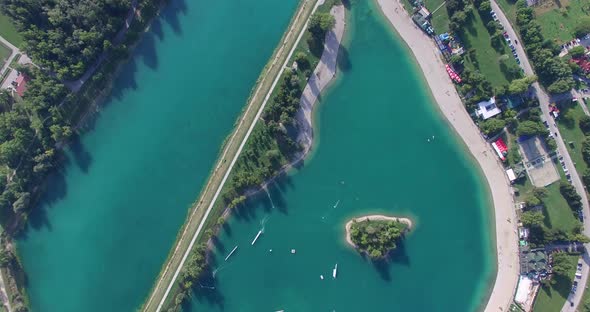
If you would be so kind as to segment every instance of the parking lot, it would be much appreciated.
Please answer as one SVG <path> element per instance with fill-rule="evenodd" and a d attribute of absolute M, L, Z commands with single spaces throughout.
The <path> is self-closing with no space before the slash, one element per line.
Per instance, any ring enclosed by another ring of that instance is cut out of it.
<path fill-rule="evenodd" d="M 543 141 L 538 137 L 536 136 L 519 142 L 519 144 L 526 171 L 531 180 L 532 184 L 537 187 L 544 187 L 560 179 L 559 174 L 553 162 Z"/>

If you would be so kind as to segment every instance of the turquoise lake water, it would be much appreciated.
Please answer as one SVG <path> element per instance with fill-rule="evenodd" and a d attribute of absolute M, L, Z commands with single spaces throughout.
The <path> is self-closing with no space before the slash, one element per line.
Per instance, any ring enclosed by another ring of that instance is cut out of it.
<path fill-rule="evenodd" d="M 354 1 L 349 12 L 348 32 L 341 55 L 339 78 L 322 97 L 322 101 L 316 112 L 318 144 L 302 169 L 281 180 L 270 188 L 270 196 L 262 193 L 236 212 L 220 235 L 215 254 L 215 280 L 209 279 L 197 286 L 193 302 L 185 310 L 194 312 L 227 311 L 475 311 L 486 298 L 495 273 L 490 208 L 487 191 L 474 163 L 435 107 L 420 74 L 409 53 L 372 1 Z M 395 252 L 390 263 L 371 263 L 346 245 L 344 238 L 344 224 L 352 217 L 371 213 L 380 213 L 411 217 L 415 222 L 415 230 L 408 235 L 402 247 Z M 250 243 L 263 226 L 264 232 L 253 247 Z M 224 258 L 234 246 L 240 246 L 226 263 Z M 332 279 L 332 269 L 338 263 L 338 279 Z"/>
<path fill-rule="evenodd" d="M 112 98 L 108 99 L 92 128 L 68 152 L 70 162 L 59 175 L 53 178 L 45 200 L 32 218 L 31 227 L 18 242 L 19 252 L 28 276 L 28 290 L 33 310 L 54 312 L 135 311 L 147 296 L 185 218 L 190 204 L 196 199 L 216 158 L 221 143 L 231 130 L 259 74 L 277 45 L 297 5 L 297 0 L 216 1 L 194 0 L 184 2 L 173 0 L 158 18 L 135 51 L 131 62 L 123 67 L 120 77 L 116 80 Z M 259 27 L 262 20 L 266 27 Z"/>
<path fill-rule="evenodd" d="M 339 78 L 323 96 L 316 114 L 316 146 L 302 169 L 270 186 L 270 194 L 261 193 L 231 217 L 227 228 L 221 232 L 215 251 L 216 280 L 202 281 L 186 311 L 475 311 L 486 297 L 494 272 L 494 262 L 490 205 L 485 185 L 474 163 L 435 106 L 411 56 L 372 1 L 353 1 L 341 56 Z M 197 197 L 214 162 L 222 140 L 229 133 L 258 76 L 287 25 L 297 5 L 296 0 L 259 0 L 213 1 L 195 0 L 188 2 L 172 1 L 135 51 L 131 64 L 125 65 L 110 97 L 93 126 L 68 152 L 70 163 L 51 182 L 51 187 L 18 246 L 29 280 L 28 291 L 34 311 L 135 311 L 147 295 L 187 213 L 188 205 Z M 362 258 L 344 242 L 344 224 L 350 217 L 377 212 L 412 217 L 416 226 L 388 264 L 374 264 Z M 249 244 L 263 224 L 265 231 L 254 247 Z M 237 244 L 241 247 L 225 264 L 223 257 Z M 330 274 L 335 263 L 340 267 L 336 281 Z"/>

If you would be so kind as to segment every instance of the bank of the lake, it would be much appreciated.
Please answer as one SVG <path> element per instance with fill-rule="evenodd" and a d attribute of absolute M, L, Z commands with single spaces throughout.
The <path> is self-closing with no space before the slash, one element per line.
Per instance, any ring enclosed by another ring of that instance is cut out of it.
<path fill-rule="evenodd" d="M 33 311 L 133 311 L 139 306 L 151 287 L 185 217 L 189 206 L 199 192 L 211 169 L 223 140 L 230 132 L 260 72 L 277 44 L 297 5 L 296 0 L 278 2 L 269 0 L 232 2 L 191 1 L 173 0 L 165 9 L 138 46 L 130 63 L 124 66 L 113 90 L 113 96 L 107 100 L 98 118 L 85 135 L 67 151 L 70 163 L 61 172 L 50 180 L 50 190 L 32 218 L 30 227 L 18 242 L 18 249 L 28 275 L 28 290 Z M 262 20 L 267 27 L 259 27 Z"/>
<path fill-rule="evenodd" d="M 489 197 L 483 180 L 473 160 L 438 111 L 409 53 L 381 15 L 373 1 L 353 1 L 339 62 L 340 76 L 330 89 L 323 94 L 315 112 L 316 124 L 314 153 L 301 169 L 271 185 L 269 194 L 262 193 L 234 212 L 215 243 L 214 260 L 215 278 L 197 285 L 191 311 L 332 311 L 361 311 L 370 306 L 372 311 L 475 311 L 485 299 L 494 274 L 494 259 Z M 392 256 L 391 264 L 372 264 L 349 247 L 345 241 L 342 225 L 352 217 L 366 214 L 405 215 L 415 221 L 414 229 Z M 261 228 L 265 230 L 253 247 L 251 242 Z M 338 262 L 338 277 L 333 281 L 331 271 Z M 237 245 L 238 249 L 225 263 L 224 258 Z"/>

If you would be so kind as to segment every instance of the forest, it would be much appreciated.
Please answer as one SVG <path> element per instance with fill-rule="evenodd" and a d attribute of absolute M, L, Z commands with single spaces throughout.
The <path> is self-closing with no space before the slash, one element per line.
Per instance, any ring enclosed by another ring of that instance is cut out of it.
<path fill-rule="evenodd" d="M 32 58 L 34 63 L 54 74 L 61 80 L 73 80 L 81 76 L 98 58 L 101 53 L 109 50 L 112 46 L 112 41 L 116 34 L 123 26 L 125 18 L 131 7 L 129 0 L 42 0 L 38 1 L 24 0 L 0 0 L 0 10 L 11 18 L 25 40 L 24 46 L 19 48 L 23 50 Z"/>

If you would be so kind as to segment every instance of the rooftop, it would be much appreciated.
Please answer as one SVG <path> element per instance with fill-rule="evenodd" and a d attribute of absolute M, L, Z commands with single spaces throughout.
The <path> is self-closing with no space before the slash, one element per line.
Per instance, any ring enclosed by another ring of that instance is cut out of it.
<path fill-rule="evenodd" d="M 491 97 L 488 101 L 484 101 L 477 103 L 478 107 L 476 110 L 476 114 L 485 120 L 497 115 L 501 113 L 501 110 L 497 107 L 495 97 Z"/>

